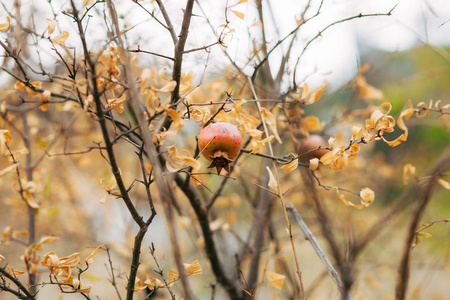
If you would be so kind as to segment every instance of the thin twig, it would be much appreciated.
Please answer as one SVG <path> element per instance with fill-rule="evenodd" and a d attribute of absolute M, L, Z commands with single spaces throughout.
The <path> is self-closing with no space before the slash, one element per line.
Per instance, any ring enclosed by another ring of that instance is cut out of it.
<path fill-rule="evenodd" d="M 105 248 L 100 248 L 105 250 L 107 254 L 108 258 L 110 273 L 111 278 L 110 281 L 113 286 L 115 290 L 119 300 L 122 300 L 122 298 L 118 289 L 118 288 L 114 271 L 112 259 L 111 260 L 110 248 L 106 245 L 105 244 Z"/>
<path fill-rule="evenodd" d="M 349 300 L 353 300 L 349 292 L 350 291 L 346 291 L 343 283 L 340 277 L 338 272 L 337 272 L 320 246 L 318 242 L 297 210 L 292 204 L 287 204 L 286 208 L 293 216 L 302 230 L 305 236 L 305 239 L 309 241 L 313 247 L 316 253 L 324 264 L 328 271 L 328 272 L 332 277 L 336 283 L 343 297 Z"/>
<path fill-rule="evenodd" d="M 149 249 L 150 249 L 150 253 L 152 256 L 157 266 L 158 270 L 156 271 L 160 276 L 164 283 L 164 285 L 167 289 L 172 299 L 173 300 L 177 299 L 166 279 L 164 275 L 164 271 L 162 267 L 160 265 L 155 255 L 155 248 L 153 243 L 152 243 Z"/>
<path fill-rule="evenodd" d="M 326 30 L 335 25 L 341 23 L 359 18 L 369 17 L 380 16 L 388 16 L 392 15 L 392 11 L 396 8 L 398 4 L 396 4 L 390 11 L 386 13 L 382 13 L 364 14 L 361 13 L 355 16 L 353 16 L 346 18 L 333 22 L 326 26 L 317 33 L 313 38 L 308 41 L 298 57 L 293 71 L 293 87 L 297 87 L 296 78 L 296 71 L 299 64 L 301 58 L 312 42 L 314 41 L 321 36 Z"/>

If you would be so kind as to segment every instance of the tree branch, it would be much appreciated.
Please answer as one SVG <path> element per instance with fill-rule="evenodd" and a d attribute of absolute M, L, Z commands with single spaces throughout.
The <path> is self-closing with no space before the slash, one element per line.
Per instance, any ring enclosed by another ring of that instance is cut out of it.
<path fill-rule="evenodd" d="M 329 273 L 332 277 L 336 283 L 340 291 L 342 296 L 346 299 L 351 300 L 352 298 L 349 292 L 345 287 L 337 271 L 336 271 L 320 246 L 318 242 L 297 210 L 292 204 L 287 204 L 286 208 L 293 216 L 302 230 L 305 236 L 305 239 L 309 241 L 313 247 L 320 259 L 325 265 Z"/>
<path fill-rule="evenodd" d="M 293 72 L 293 85 L 294 89 L 297 86 L 296 81 L 296 71 L 299 64 L 301 58 L 311 43 L 321 36 L 326 30 L 335 25 L 341 23 L 359 18 L 378 16 L 390 16 L 398 4 L 396 4 L 390 11 L 386 13 L 382 13 L 364 14 L 361 13 L 355 16 L 353 16 L 336 21 L 331 23 L 318 32 L 312 39 L 310 39 L 302 50 L 300 54 L 297 59 Z"/>
<path fill-rule="evenodd" d="M 189 28 L 191 19 L 194 0 L 187 0 L 186 7 L 185 7 L 182 25 L 179 36 L 179 38 L 175 46 L 174 61 L 172 73 L 172 78 L 176 83 L 175 87 L 171 94 L 170 104 L 176 104 L 180 97 L 180 88 L 182 69 L 182 65 L 184 49 L 188 35 Z M 166 116 L 162 125 L 159 131 L 168 130 L 172 123 L 172 119 L 168 116 Z"/>
<path fill-rule="evenodd" d="M 435 186 L 436 180 L 435 179 L 439 177 L 441 172 L 445 170 L 450 164 L 450 147 L 443 154 L 440 159 L 436 162 L 435 169 L 432 171 L 433 177 L 428 179 L 425 183 L 425 186 L 419 189 L 420 197 L 411 211 L 410 215 L 410 219 L 404 244 L 402 254 L 398 268 L 397 284 L 395 290 L 395 300 L 402 300 L 406 299 L 407 290 L 410 272 L 409 268 L 412 245 L 416 235 L 416 229 L 425 210 L 431 198 L 433 187 Z"/>

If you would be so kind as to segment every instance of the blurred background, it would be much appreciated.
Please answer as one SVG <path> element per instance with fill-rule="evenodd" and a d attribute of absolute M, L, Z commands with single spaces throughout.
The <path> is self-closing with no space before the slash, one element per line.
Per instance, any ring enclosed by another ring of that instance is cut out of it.
<path fill-rule="evenodd" d="M 320 133 L 324 138 L 335 136 L 348 141 L 353 123 L 363 124 L 365 117 L 345 119 L 345 111 L 377 107 L 387 100 L 393 107 L 391 114 L 396 117 L 408 104 L 441 100 L 443 105 L 450 103 L 450 2 L 443 0 L 359 1 L 355 0 L 305 1 L 262 1 L 264 8 L 264 27 L 269 50 L 298 26 L 305 5 L 312 6 L 304 17 L 312 19 L 297 33 L 279 90 L 283 92 L 292 86 L 294 73 L 298 87 L 308 84 L 311 90 L 327 86 L 321 100 L 305 108 L 305 114 L 318 116 L 326 125 Z M 104 204 L 98 203 L 106 194 L 99 181 L 111 182 L 112 174 L 100 151 L 91 151 L 78 155 L 57 155 L 69 152 L 84 151 L 102 140 L 98 124 L 75 104 L 68 102 L 31 114 L 28 121 L 32 134 L 34 159 L 44 156 L 44 160 L 34 175 L 41 204 L 37 216 L 38 236 L 60 236 L 60 241 L 44 246 L 44 253 L 51 250 L 61 256 L 81 251 L 84 258 L 99 244 L 109 244 L 120 289 L 125 286 L 136 227 L 120 199 L 109 196 Z M 375 191 L 376 199 L 372 206 L 360 211 L 346 207 L 333 191 L 319 190 L 327 211 L 333 214 L 332 224 L 338 239 L 344 246 L 361 237 L 373 226 L 384 227 L 378 221 L 399 199 L 410 186 L 403 185 L 403 165 L 410 163 L 417 167 L 417 177 L 425 176 L 444 149 L 450 145 L 450 115 L 431 114 L 422 119 L 412 117 L 407 123 L 409 130 L 408 141 L 395 148 L 379 142 L 361 146 L 360 156 L 344 170 L 319 169 L 320 179 L 327 184 L 358 191 L 367 185 Z M 201 86 L 188 100 L 195 102 L 221 101 L 226 98 L 225 90 L 237 98 L 252 98 L 244 79 L 232 65 L 231 60 L 249 77 L 260 58 L 254 50 L 261 47 L 261 26 L 254 1 L 242 2 L 225 12 L 231 1 L 196 1 L 186 46 L 187 50 L 214 44 L 224 24 L 231 30 L 224 41 L 228 55 L 216 44 L 209 49 L 184 54 L 183 69 L 193 74 L 192 84 Z M 67 52 L 80 58 L 82 51 L 75 24 L 63 12 L 70 10 L 70 3 L 64 0 L 40 1 L 0 1 L 0 24 L 13 14 L 12 29 L 0 33 L 1 40 L 20 43 L 21 55 L 31 67 L 57 74 L 65 74 L 64 67 L 46 39 L 47 18 L 58 20 L 57 32 L 68 31 Z M 254 183 L 267 185 L 266 160 L 260 157 L 248 156 L 239 162 L 235 175 L 238 179 L 229 183 L 215 204 L 213 213 L 219 251 L 231 275 L 234 271 L 234 253 L 238 252 L 251 229 L 255 202 L 261 192 Z M 409 208 L 405 208 L 362 253 L 356 266 L 357 274 L 352 292 L 353 299 L 393 299 L 397 269 L 406 230 Z M 450 226 L 441 222 L 426 230 L 433 236 L 425 240 L 412 251 L 409 299 L 447 299 L 450 292 Z M 155 19 L 163 19 L 155 1 L 115 1 L 121 24 L 127 31 L 127 47 L 173 56 L 171 35 Z M 189 278 L 198 299 L 211 299 L 211 272 L 202 247 L 203 243 L 195 216 L 181 192 L 177 191 L 181 212 L 177 216 L 181 248 L 186 264 L 199 259 L 205 274 Z M 308 299 L 339 299 L 338 290 L 297 225 L 293 222 L 298 255 Z M 266 269 L 280 269 L 283 263 L 292 264 L 292 256 L 281 207 L 274 203 L 263 254 Z M 164 259 L 166 271 L 174 267 L 161 206 L 156 202 L 158 213 L 146 237 L 138 276 L 143 280 L 157 268 L 147 248 L 154 242 L 157 258 Z M 11 186 L 16 178 L 9 174 L 0 178 L 0 230 L 11 226 L 20 231 L 27 228 L 26 208 L 15 190 Z M 287 201 L 295 205 L 325 250 L 329 253 L 313 209 L 304 196 L 305 187 L 297 171 L 282 177 Z M 113 299 L 117 294 L 111 287 L 106 254 L 100 251 L 88 273 L 83 274 L 87 283 L 93 283 L 92 298 Z M 90 48 L 96 50 L 109 45 L 110 38 L 105 21 L 108 17 L 105 4 L 97 4 L 88 12 L 87 39 Z M 437 186 L 422 220 L 423 223 L 450 218 L 449 191 Z M 139 161 L 131 144 L 121 143 L 115 147 L 122 173 L 128 184 L 140 176 Z M 171 76 L 171 60 L 140 53 L 133 56 L 136 74 L 147 68 Z M 177 147 L 187 149 L 193 154 L 200 129 L 197 122 L 185 120 L 185 126 L 176 139 Z M 363 77 L 380 95 L 377 99 L 359 99 L 354 78 L 365 63 L 371 65 Z M 294 276 L 292 269 L 283 290 L 277 290 L 264 281 L 256 299 L 288 299 Z M 15 269 L 24 269 L 20 258 L 25 248 L 18 243 L 2 241 L 0 252 Z M 12 105 L 20 103 L 12 88 L 16 80 L 3 70 L 0 74 L 0 101 Z M 176 30 L 180 29 L 185 1 L 169 0 L 164 2 Z M 274 149 L 281 156 L 295 151 L 288 128 L 279 124 L 283 144 L 275 144 Z M 150 215 L 143 186 L 137 185 L 131 193 L 142 215 Z M 40 299 L 80 299 L 80 295 L 60 295 L 58 287 L 43 286 Z M 290 42 L 288 38 L 269 57 L 270 66 L 279 66 Z M 213 192 L 219 187 L 221 177 L 207 176 L 201 180 Z M 5 69 L 14 70 L 14 61 L 0 53 L 0 63 Z M 206 188 L 198 187 L 199 192 L 206 200 L 212 195 Z M 65 128 L 57 143 L 50 145 L 60 128 Z M 7 157 L 0 157 L 0 170 L 9 165 Z M 166 291 L 158 290 L 157 297 L 168 300 Z M 24 35 L 24 28 L 32 29 L 38 35 Z M 14 138 L 14 149 L 23 146 L 19 138 Z M 48 272 L 41 268 L 41 281 L 47 280 Z M 216 300 L 225 297 L 223 291 L 217 290 Z M 33 80 L 47 80 L 43 76 L 34 75 Z M 1 299 L 14 299 L 3 292 Z M 89 8 L 95 1 L 84 1 Z M 204 169 L 207 161 L 199 158 Z M 258 89 L 265 90 L 264 83 L 260 83 Z M 244 14 L 243 19 L 231 9 Z M 135 299 L 145 299 L 142 292 Z M 278 69 L 272 67 L 273 77 Z"/>

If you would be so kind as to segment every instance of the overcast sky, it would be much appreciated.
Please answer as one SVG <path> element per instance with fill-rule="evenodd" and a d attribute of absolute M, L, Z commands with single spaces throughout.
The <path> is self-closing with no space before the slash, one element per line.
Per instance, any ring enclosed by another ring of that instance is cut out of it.
<path fill-rule="evenodd" d="M 388 51 L 402 51 L 424 42 L 440 45 L 450 45 L 450 0 L 325 0 L 319 15 L 304 26 L 297 36 L 297 41 L 292 51 L 292 58 L 289 71 L 293 72 L 293 67 L 298 56 L 307 42 L 330 23 L 360 14 L 387 13 L 395 6 L 391 16 L 368 17 L 338 24 L 329 29 L 308 48 L 301 60 L 296 74 L 299 81 L 305 80 L 313 87 L 328 82 L 332 88 L 337 88 L 354 76 L 360 62 L 360 47 L 382 49 Z M 123 23 L 134 27 L 128 34 L 130 44 L 139 44 L 142 49 L 160 53 L 169 56 L 173 55 L 173 45 L 169 33 L 143 10 L 130 0 L 115 0 L 116 5 Z M 255 4 L 252 0 L 235 6 L 231 9 L 245 14 L 243 21 L 230 11 L 228 15 L 229 25 L 235 32 L 228 46 L 228 51 L 232 58 L 250 75 L 252 71 L 252 65 L 244 66 L 253 46 L 252 39 L 258 40 L 259 34 Z M 293 29 L 307 1 L 291 0 L 262 0 L 265 7 L 265 19 L 269 48 Z M 186 49 L 200 47 L 217 41 L 199 6 L 194 5 L 194 15 Z M 39 32 L 44 32 L 46 27 L 45 18 L 55 18 L 46 0 L 22 0 L 23 21 L 28 27 L 33 19 Z M 216 29 L 226 21 L 224 11 L 227 1 L 213 1 L 199 0 L 212 25 Z M 102 18 L 98 16 L 89 20 L 88 39 L 94 49 L 100 47 L 106 38 Z M 185 0 L 166 0 L 165 3 L 177 31 L 180 27 Z M 184 68 L 201 73 L 207 57 L 206 53 L 202 51 L 186 55 Z M 60 14 L 57 19 L 60 25 L 57 31 L 67 30 L 70 34 L 66 44 L 75 47 L 80 46 L 75 27 L 66 16 Z M 208 64 L 208 70 L 212 72 L 218 66 L 222 66 L 229 62 L 219 47 L 215 46 L 212 50 Z M 289 39 L 273 53 L 270 62 L 275 66 L 279 63 L 282 51 L 286 51 Z M 41 53 L 45 62 L 50 62 L 55 55 L 50 49 L 50 44 L 44 41 Z M 54 12 L 70 8 L 68 0 L 52 0 Z M 142 61 L 143 65 L 154 66 L 155 58 L 143 56 Z M 307 18 L 315 13 L 320 2 L 313 0 Z M 150 11 L 157 5 L 148 0 L 139 2 Z M 0 20 L 5 20 L 7 13 L 0 7 Z M 96 11 L 102 15 L 105 5 L 99 4 Z M 12 1 L 8 1 L 4 3 L 12 13 Z M 163 20 L 161 13 L 155 8 L 155 13 L 158 19 Z M 0 39 L 6 39 L 6 33 L 0 33 Z M 170 61 L 157 60 L 170 66 Z M 36 9 L 30 19 L 33 4 Z M 238 2 L 229 0 L 228 6 Z"/>

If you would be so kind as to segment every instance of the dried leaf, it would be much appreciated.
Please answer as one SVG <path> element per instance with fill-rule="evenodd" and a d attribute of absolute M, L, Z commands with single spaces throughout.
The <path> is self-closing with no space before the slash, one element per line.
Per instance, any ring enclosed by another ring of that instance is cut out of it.
<path fill-rule="evenodd" d="M 198 125 L 201 127 L 203 127 L 209 119 L 211 115 L 209 108 L 205 106 L 190 106 L 189 109 L 190 116 L 194 119 L 193 120 L 197 122 L 201 122 L 202 123 Z"/>
<path fill-rule="evenodd" d="M 48 25 L 48 34 L 52 34 L 54 31 L 58 22 L 55 21 L 48 18 L 47 17 L 46 21 Z"/>
<path fill-rule="evenodd" d="M 164 287 L 164 285 L 159 279 L 155 278 L 147 277 L 147 280 L 143 283 L 150 289 L 148 290 L 152 291 L 158 288 Z M 141 290 L 143 289 L 139 289 L 139 291 Z M 169 281 L 170 283 L 170 280 Z"/>
<path fill-rule="evenodd" d="M 252 139 L 252 141 L 251 143 L 253 148 L 251 152 L 251 154 L 255 154 L 259 152 L 259 151 L 265 144 L 265 143 L 270 141 L 275 137 L 272 135 L 267 138 L 263 140 L 258 140 Z"/>
<path fill-rule="evenodd" d="M 310 162 L 309 169 L 313 171 L 317 169 L 319 165 L 319 161 L 320 162 L 318 158 L 312 158 L 314 159 L 310 159 Z"/>
<path fill-rule="evenodd" d="M 232 10 L 232 11 L 238 18 L 243 19 L 244 19 L 245 16 L 246 15 L 238 11 Z"/>
<path fill-rule="evenodd" d="M 153 290 L 149 287 L 152 285 L 143 284 L 141 280 L 138 278 L 136 278 L 134 289 L 134 294 L 135 294 L 145 289 L 146 285 L 149 289 Z M 162 286 L 162 283 L 157 279 L 153 278 L 152 280 L 161 284 Z M 149 281 L 149 278 L 147 278 L 146 283 L 148 279 Z"/>
<path fill-rule="evenodd" d="M 340 199 L 344 202 L 344 204 L 350 207 L 357 209 L 362 209 L 366 207 L 365 205 L 361 204 L 362 205 L 357 205 L 347 200 L 343 194 L 339 194 Z"/>
<path fill-rule="evenodd" d="M 266 166 L 269 176 L 269 181 L 268 185 L 270 189 L 271 189 L 277 193 L 278 193 L 278 184 L 272 172 L 268 166 Z"/>
<path fill-rule="evenodd" d="M 414 111 L 414 110 L 410 108 L 407 109 L 402 111 L 397 121 L 398 127 L 405 132 L 402 134 L 396 139 L 392 141 L 387 141 L 383 139 L 389 146 L 394 147 L 407 140 L 408 134 L 408 129 L 405 124 L 403 120 L 407 120 L 413 115 Z"/>
<path fill-rule="evenodd" d="M 185 149 L 178 149 L 174 146 L 171 146 L 168 150 L 168 156 L 166 161 L 166 165 L 167 169 L 171 172 L 177 172 L 187 164 L 193 168 L 194 170 L 198 170 L 201 166 L 200 162 L 191 157 L 189 151 Z"/>
<path fill-rule="evenodd" d="M 122 103 L 126 101 L 127 100 L 125 95 L 124 93 L 121 97 L 112 99 L 108 99 L 107 102 L 106 108 L 109 109 L 109 108 L 113 108 L 115 107 L 119 113 L 122 113 L 124 109 L 122 105 Z"/>
<path fill-rule="evenodd" d="M 432 234 L 429 233 L 419 232 L 416 234 L 421 237 L 428 238 L 432 237 Z"/>
<path fill-rule="evenodd" d="M 351 160 L 355 159 L 357 155 L 359 152 L 360 148 L 359 144 L 352 144 L 350 147 L 350 153 L 348 157 L 349 160 Z"/>
<path fill-rule="evenodd" d="M 2 176 L 15 170 L 18 164 L 16 163 L 17 164 L 13 164 L 7 167 L 2 170 L 0 170 L 0 176 Z"/>
<path fill-rule="evenodd" d="M 93 257 L 103 245 L 104 244 L 102 244 L 97 247 L 97 248 L 93 250 L 89 256 L 85 259 L 86 264 L 89 265 L 93 262 Z"/>
<path fill-rule="evenodd" d="M 175 110 L 170 108 L 166 108 L 164 109 L 167 114 L 173 121 L 173 123 L 176 128 L 176 132 L 179 132 L 184 125 L 181 121 L 181 117 L 179 113 Z"/>
<path fill-rule="evenodd" d="M 7 266 L 7 270 L 9 274 L 15 277 L 16 277 L 25 273 L 26 272 L 20 271 L 16 271 L 12 270 L 9 266 Z"/>
<path fill-rule="evenodd" d="M 450 183 L 441 178 L 440 178 L 438 179 L 437 180 L 438 184 L 439 184 L 443 187 L 448 190 L 450 190 Z"/>
<path fill-rule="evenodd" d="M 169 284 L 174 282 L 174 281 L 178 280 L 179 277 L 179 273 L 177 271 L 173 270 L 170 269 L 169 272 L 169 278 L 168 282 Z"/>
<path fill-rule="evenodd" d="M 160 89 L 155 89 L 156 91 L 161 92 L 168 93 L 173 91 L 177 85 L 177 82 L 173 80 L 171 81 L 170 81 L 166 84 Z"/>
<path fill-rule="evenodd" d="M 10 27 L 11 20 L 9 16 L 7 16 L 7 23 L 0 23 L 0 31 L 4 31 L 9 29 Z"/>
<path fill-rule="evenodd" d="M 266 271 L 266 278 L 269 284 L 270 284 L 277 289 L 281 290 L 283 286 L 284 282 L 284 280 L 286 276 L 281 274 L 269 271 Z"/>
<path fill-rule="evenodd" d="M 59 237 L 51 236 L 45 236 L 41 238 L 39 243 L 42 244 L 49 244 L 59 240 L 60 239 Z"/>
<path fill-rule="evenodd" d="M 362 135 L 362 131 L 363 131 L 361 127 L 355 125 L 353 126 L 352 127 L 352 141 L 354 141 L 358 139 Z"/>
<path fill-rule="evenodd" d="M 197 275 L 202 274 L 202 267 L 198 261 L 199 260 L 196 260 L 190 264 L 184 264 L 184 267 L 187 275 Z"/>
<path fill-rule="evenodd" d="M 50 39 L 53 43 L 58 45 L 62 47 L 65 47 L 65 42 L 69 36 L 69 33 L 67 31 L 63 31 L 63 33 Z"/>
<path fill-rule="evenodd" d="M 292 161 L 282 167 L 281 168 L 285 174 L 287 174 L 297 169 L 298 165 L 298 158 L 294 158 Z"/>
<path fill-rule="evenodd" d="M 367 188 L 363 188 L 360 192 L 361 201 L 363 205 L 368 206 L 373 202 L 375 197 L 375 193 L 370 188 L 366 187 Z"/>

